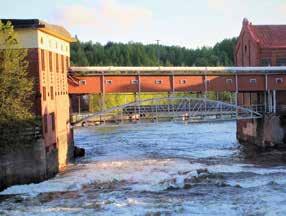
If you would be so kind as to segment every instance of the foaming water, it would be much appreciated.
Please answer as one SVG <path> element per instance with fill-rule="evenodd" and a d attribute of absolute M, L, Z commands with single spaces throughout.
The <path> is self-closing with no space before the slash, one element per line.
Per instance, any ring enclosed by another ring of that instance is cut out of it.
<path fill-rule="evenodd" d="M 251 150 L 242 148 L 237 142 L 235 137 L 236 127 L 235 121 L 225 123 L 184 124 L 178 123 L 140 124 L 93 128 L 83 128 L 75 131 L 75 140 L 77 145 L 87 150 L 87 156 L 79 160 L 65 172 L 50 180 L 37 184 L 13 186 L 0 193 L 2 200 L 0 204 L 0 215 L 112 215 L 116 214 L 125 215 L 239 215 L 286 215 L 286 167 L 283 161 L 277 160 L 273 164 L 273 158 L 284 157 L 281 152 L 259 153 L 251 154 Z"/>

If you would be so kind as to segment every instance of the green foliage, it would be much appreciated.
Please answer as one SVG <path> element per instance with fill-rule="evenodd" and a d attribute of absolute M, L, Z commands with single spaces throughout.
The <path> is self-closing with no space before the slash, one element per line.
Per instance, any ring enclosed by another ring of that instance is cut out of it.
<path fill-rule="evenodd" d="M 234 65 L 233 51 L 237 40 L 235 37 L 231 39 L 226 39 L 212 47 L 203 47 L 199 49 L 188 49 L 183 47 L 158 45 L 154 44 L 144 45 L 140 43 L 129 42 L 128 44 L 108 42 L 105 46 L 100 44 L 101 43 L 83 42 L 78 41 L 71 46 L 71 59 L 72 65 L 79 66 L 159 66 L 158 57 L 158 51 L 160 54 L 160 65 L 165 66 L 230 66 Z"/>
<path fill-rule="evenodd" d="M 33 90 L 34 82 L 28 75 L 28 63 L 26 60 L 27 54 L 27 50 L 20 48 L 16 35 L 11 24 L 12 23 L 3 24 L 0 20 L 0 131 L 1 129 L 0 138 L 3 144 L 3 139 L 4 131 L 10 132 L 14 129 L 19 132 L 17 128 L 26 128 L 27 126 L 32 124 L 34 117 L 31 111 L 33 103 L 32 101 L 33 97 Z M 11 138 L 15 138 L 14 133 Z"/>

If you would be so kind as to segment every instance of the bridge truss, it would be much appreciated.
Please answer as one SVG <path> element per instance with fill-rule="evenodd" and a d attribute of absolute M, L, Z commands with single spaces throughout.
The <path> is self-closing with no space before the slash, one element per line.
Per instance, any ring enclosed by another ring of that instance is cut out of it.
<path fill-rule="evenodd" d="M 261 114 L 250 109 L 219 101 L 216 101 L 205 98 L 181 97 L 166 97 L 162 98 L 156 98 L 144 100 L 140 100 L 130 103 L 108 109 L 100 112 L 77 115 L 73 122 L 74 125 L 81 125 L 94 124 L 98 125 L 103 123 L 107 124 L 108 123 L 116 124 L 130 122 L 140 122 L 174 121 L 185 121 L 189 123 L 198 122 L 223 121 L 232 120 L 262 118 Z"/>

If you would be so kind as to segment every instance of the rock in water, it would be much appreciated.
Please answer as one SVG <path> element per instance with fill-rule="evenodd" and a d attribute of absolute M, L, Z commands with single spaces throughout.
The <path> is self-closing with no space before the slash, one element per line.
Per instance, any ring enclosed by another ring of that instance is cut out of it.
<path fill-rule="evenodd" d="M 74 156 L 75 158 L 80 157 L 84 157 L 85 155 L 85 149 L 84 148 L 80 148 L 75 146 L 74 149 Z"/>

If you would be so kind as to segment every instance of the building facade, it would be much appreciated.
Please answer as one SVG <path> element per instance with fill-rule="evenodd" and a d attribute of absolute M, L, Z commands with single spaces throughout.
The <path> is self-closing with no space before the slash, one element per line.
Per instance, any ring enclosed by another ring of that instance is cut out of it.
<path fill-rule="evenodd" d="M 74 41 L 69 32 L 62 27 L 55 25 L 49 24 L 40 20 L 35 19 L 27 20 L 9 20 L 3 19 L 3 23 L 10 21 L 14 27 L 20 46 L 28 50 L 29 74 L 35 81 L 35 85 L 36 97 L 34 109 L 37 116 L 41 117 L 42 123 L 43 144 L 47 156 L 47 160 L 57 160 L 57 162 L 51 166 L 47 165 L 48 169 L 55 170 L 65 167 L 69 159 L 69 155 L 73 145 L 73 137 L 70 125 L 70 120 L 69 109 L 70 109 L 68 92 L 67 73 L 70 63 L 70 43 Z"/>
<path fill-rule="evenodd" d="M 237 66 L 286 66 L 286 25 L 254 25 L 246 19 L 244 19 L 242 29 L 239 36 L 237 44 L 235 50 L 235 62 Z"/>
<path fill-rule="evenodd" d="M 246 91 L 239 92 L 238 97 L 238 104 L 242 106 L 247 106 L 252 108 L 261 107 L 261 110 L 266 110 L 263 119 L 253 120 L 241 120 L 237 121 L 237 137 L 239 141 L 247 143 L 254 143 L 260 146 L 268 147 L 279 146 L 285 147 L 286 139 L 284 122 L 286 118 L 285 114 L 286 112 L 285 106 L 286 102 L 286 90 L 281 86 L 284 86 L 286 81 L 285 75 L 278 75 L 274 73 L 270 75 L 261 74 L 265 77 L 261 80 L 263 85 L 264 90 Z M 236 66 L 286 66 L 286 25 L 254 25 L 246 19 L 244 19 L 242 27 L 234 53 Z M 268 79 L 271 77 L 276 78 L 271 81 Z M 270 88 L 271 84 L 274 88 Z M 265 109 L 267 107 L 270 109 Z"/>

